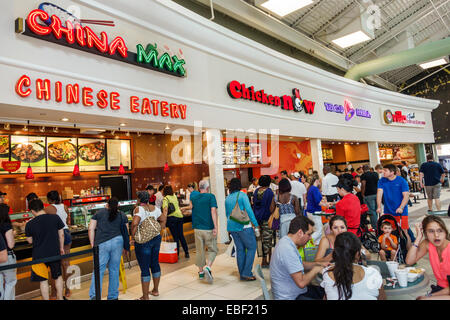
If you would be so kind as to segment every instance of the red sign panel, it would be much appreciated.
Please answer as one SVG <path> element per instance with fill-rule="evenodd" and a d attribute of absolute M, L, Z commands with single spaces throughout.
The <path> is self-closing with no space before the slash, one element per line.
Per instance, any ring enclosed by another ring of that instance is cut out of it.
<path fill-rule="evenodd" d="M 21 161 L 2 161 L 1 165 L 4 170 L 10 172 L 10 173 L 13 172 L 17 171 L 21 166 Z"/>

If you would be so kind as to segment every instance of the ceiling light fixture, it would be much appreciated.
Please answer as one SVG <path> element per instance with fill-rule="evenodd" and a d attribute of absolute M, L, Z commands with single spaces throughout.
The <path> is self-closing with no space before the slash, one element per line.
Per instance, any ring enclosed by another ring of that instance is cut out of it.
<path fill-rule="evenodd" d="M 45 126 L 41 126 L 43 127 L 40 127 L 39 131 L 43 133 L 44 131 L 45 133 Z"/>
<path fill-rule="evenodd" d="M 168 124 L 167 124 L 165 128 L 165 130 L 170 130 L 170 128 Z"/>
<path fill-rule="evenodd" d="M 70 120 L 67 118 L 62 118 L 61 120 L 65 122 L 68 122 Z"/>
<path fill-rule="evenodd" d="M 115 130 L 111 130 L 111 135 L 114 135 L 115 134 Z"/>
<path fill-rule="evenodd" d="M 6 130 L 10 130 L 10 124 L 9 123 L 5 123 L 4 125 L 4 129 Z"/>
<path fill-rule="evenodd" d="M 269 0 L 262 3 L 261 6 L 266 9 L 279 16 L 282 17 L 300 9 L 309 5 L 313 3 L 313 1 L 311 0 Z"/>
<path fill-rule="evenodd" d="M 447 63 L 446 59 L 442 58 L 440 59 L 431 61 L 418 65 L 423 69 L 427 69 L 442 65 L 443 65 Z"/>
<path fill-rule="evenodd" d="M 333 43 L 344 49 L 351 46 L 367 41 L 372 39 L 367 35 L 367 34 L 360 30 L 359 31 L 352 33 L 334 40 L 332 40 Z"/>
<path fill-rule="evenodd" d="M 141 133 L 139 132 L 137 132 L 137 136 L 140 137 L 141 137 Z"/>
<path fill-rule="evenodd" d="M 59 131 L 58 127 L 54 127 L 53 131 L 54 133 L 58 133 Z"/>
<path fill-rule="evenodd" d="M 24 125 L 23 130 L 24 131 L 28 131 L 28 129 L 27 125 Z"/>
<path fill-rule="evenodd" d="M 120 123 L 121 128 L 122 127 L 126 126 L 126 124 L 124 123 Z"/>

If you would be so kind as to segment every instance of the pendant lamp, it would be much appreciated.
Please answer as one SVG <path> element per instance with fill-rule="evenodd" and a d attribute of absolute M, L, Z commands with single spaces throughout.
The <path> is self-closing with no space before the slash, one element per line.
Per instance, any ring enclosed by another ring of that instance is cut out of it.
<path fill-rule="evenodd" d="M 124 164 L 120 163 L 119 171 L 118 171 L 120 175 L 124 175 L 125 174 L 125 170 L 123 165 Z"/>
<path fill-rule="evenodd" d="M 73 176 L 80 176 L 80 174 L 79 165 L 77 164 L 74 165 Z"/>
<path fill-rule="evenodd" d="M 30 163 L 30 159 L 28 156 L 28 161 L 29 163 L 27 171 L 25 178 L 29 180 L 34 179 L 34 175 L 32 171 L 32 169 Z M 29 130 L 27 130 L 27 145 L 29 145 Z M 28 119 L 27 124 L 29 127 L 30 122 Z"/>
<path fill-rule="evenodd" d="M 164 167 L 164 169 L 163 169 L 165 173 L 169 172 L 169 166 L 167 161 L 166 160 Z"/>

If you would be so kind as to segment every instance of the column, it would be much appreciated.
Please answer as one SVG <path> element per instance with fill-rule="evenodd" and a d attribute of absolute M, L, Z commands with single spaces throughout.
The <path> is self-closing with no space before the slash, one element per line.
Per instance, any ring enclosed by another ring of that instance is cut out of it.
<path fill-rule="evenodd" d="M 427 161 L 426 158 L 425 145 L 422 143 L 420 143 L 415 145 L 416 159 L 419 166 L 419 168 L 421 164 Z M 436 158 L 437 157 L 437 153 L 435 153 Z"/>
<path fill-rule="evenodd" d="M 216 198 L 218 207 L 218 234 L 217 239 L 218 243 L 223 243 L 228 241 L 227 222 L 225 211 L 225 191 L 224 182 L 223 165 L 221 133 L 216 129 L 207 129 L 206 131 L 208 163 L 209 167 L 210 185 L 210 192 L 214 194 Z"/>
<path fill-rule="evenodd" d="M 374 169 L 376 165 L 381 163 L 379 153 L 378 142 L 368 142 L 368 147 L 370 166 Z"/>
<path fill-rule="evenodd" d="M 323 175 L 323 166 L 324 168 L 322 150 L 321 139 L 310 139 L 311 151 L 313 170 L 319 171 L 319 175 L 322 179 Z"/>

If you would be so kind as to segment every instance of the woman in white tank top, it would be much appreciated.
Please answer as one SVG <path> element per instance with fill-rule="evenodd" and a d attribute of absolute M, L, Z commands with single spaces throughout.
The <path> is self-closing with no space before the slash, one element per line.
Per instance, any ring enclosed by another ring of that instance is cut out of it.
<path fill-rule="evenodd" d="M 47 195 L 48 203 L 49 201 L 50 206 L 46 207 L 45 210 L 47 214 L 55 214 L 59 216 L 64 224 L 64 253 L 69 255 L 72 241 L 70 232 L 68 226 L 68 209 L 61 201 L 58 191 L 50 191 Z M 64 259 L 60 262 L 62 262 L 63 279 L 66 287 L 65 292 L 65 297 L 69 297 L 71 293 L 67 285 L 67 280 L 68 276 L 67 273 L 67 269 L 69 266 L 69 259 Z M 52 294 L 56 292 L 54 281 L 51 281 L 52 290 Z"/>

